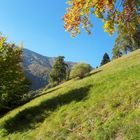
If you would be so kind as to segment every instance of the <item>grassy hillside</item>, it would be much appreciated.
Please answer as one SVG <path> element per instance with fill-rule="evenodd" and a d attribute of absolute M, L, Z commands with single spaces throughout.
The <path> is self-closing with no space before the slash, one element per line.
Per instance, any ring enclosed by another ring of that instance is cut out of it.
<path fill-rule="evenodd" d="M 33 100 L 25 105 L 18 108 L 10 112 L 2 118 L 0 120 L 0 140 L 139 140 L 140 138 L 140 50 L 139 50 L 112 62 L 92 72 L 91 76 L 88 76 L 81 80 L 72 80 L 65 83 L 61 85 L 49 90 L 43 91 L 39 97 Z"/>

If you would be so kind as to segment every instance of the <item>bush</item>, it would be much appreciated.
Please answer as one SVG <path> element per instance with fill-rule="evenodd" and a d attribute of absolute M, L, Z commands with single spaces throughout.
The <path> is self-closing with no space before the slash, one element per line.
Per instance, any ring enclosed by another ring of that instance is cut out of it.
<path fill-rule="evenodd" d="M 80 64 L 76 64 L 72 69 L 70 73 L 70 78 L 76 78 L 77 77 L 82 78 L 92 70 L 92 67 L 88 64 L 82 63 L 78 63 Z"/>

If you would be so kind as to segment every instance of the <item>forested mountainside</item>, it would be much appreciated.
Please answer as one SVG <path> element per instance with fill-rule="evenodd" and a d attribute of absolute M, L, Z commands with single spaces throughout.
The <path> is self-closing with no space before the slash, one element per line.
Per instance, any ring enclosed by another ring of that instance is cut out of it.
<path fill-rule="evenodd" d="M 27 49 L 24 49 L 23 52 L 23 66 L 27 77 L 31 80 L 32 84 L 32 89 L 34 90 L 39 89 L 43 87 L 48 84 L 49 73 L 54 63 L 56 58 L 54 57 L 47 57 L 39 54 Z M 71 62 L 67 62 L 67 63 L 70 69 L 74 64 L 75 64 L 77 63 Z"/>

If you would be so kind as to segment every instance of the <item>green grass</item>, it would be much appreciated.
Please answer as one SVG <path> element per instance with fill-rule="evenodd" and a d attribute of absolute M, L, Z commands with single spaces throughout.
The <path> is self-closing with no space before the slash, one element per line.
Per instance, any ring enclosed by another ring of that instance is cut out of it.
<path fill-rule="evenodd" d="M 0 119 L 0 140 L 139 140 L 140 138 L 140 49 L 130 54 L 119 59 L 115 60 L 108 64 L 94 71 L 88 76 L 83 79 L 79 80 L 75 79 L 58 86 L 49 90 L 44 90 L 39 97 L 24 105 L 10 112 Z"/>

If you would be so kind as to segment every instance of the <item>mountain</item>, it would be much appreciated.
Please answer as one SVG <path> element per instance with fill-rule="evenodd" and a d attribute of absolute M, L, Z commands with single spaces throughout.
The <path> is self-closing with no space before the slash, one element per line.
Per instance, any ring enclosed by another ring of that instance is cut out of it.
<path fill-rule="evenodd" d="M 23 65 L 25 72 L 26 76 L 31 80 L 32 84 L 32 89 L 34 90 L 42 88 L 48 84 L 49 73 L 54 63 L 56 58 L 54 57 L 49 57 L 43 56 L 39 54 L 27 49 L 23 49 Z M 70 68 L 75 64 L 77 63 L 69 62 L 65 62 L 68 64 L 69 68 Z"/>
<path fill-rule="evenodd" d="M 18 108 L 11 111 L 6 115 L 0 119 L 0 140 L 7 140 L 9 139 L 14 140 L 62 140 L 103 140 L 139 140 L 140 136 L 140 68 L 140 49 L 128 55 L 115 60 L 95 70 L 88 76 L 82 79 L 73 79 L 51 89 L 41 91 L 40 96 L 34 99 L 28 103 Z"/>

